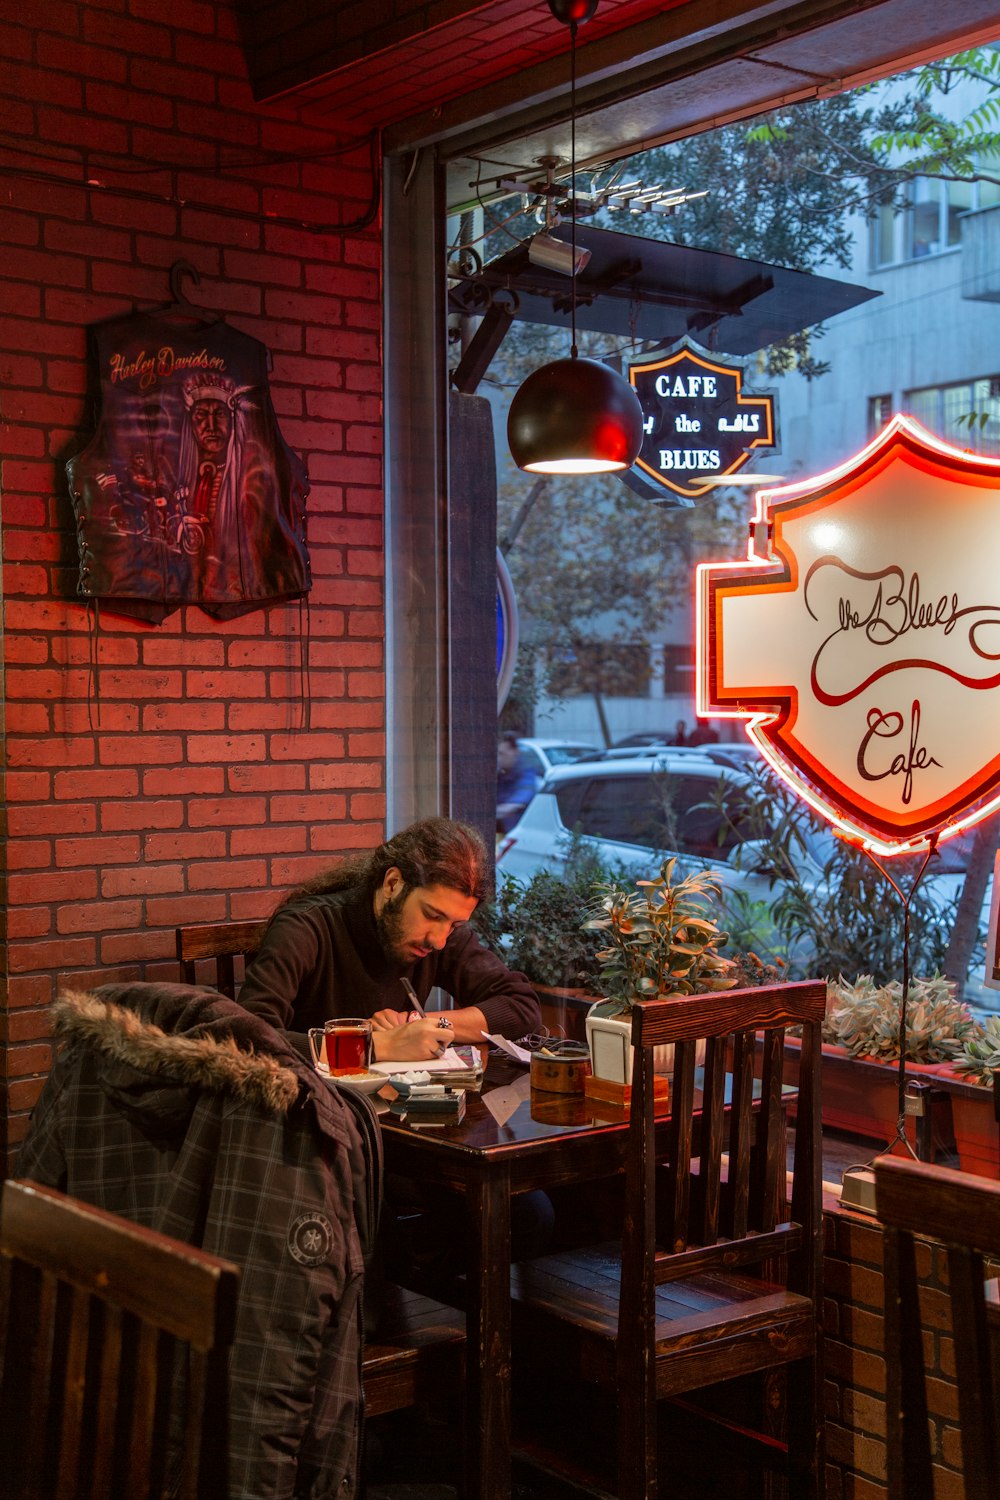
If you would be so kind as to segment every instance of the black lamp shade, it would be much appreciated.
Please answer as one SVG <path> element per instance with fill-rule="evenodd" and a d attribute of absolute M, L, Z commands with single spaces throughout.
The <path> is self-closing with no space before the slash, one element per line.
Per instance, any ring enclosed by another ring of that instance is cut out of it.
<path fill-rule="evenodd" d="M 517 391 L 509 409 L 507 428 L 510 451 L 518 468 L 541 473 L 595 473 L 630 469 L 640 449 L 643 435 L 643 412 L 634 388 L 605 364 L 578 357 L 558 360 L 541 367 L 528 376 Z"/>

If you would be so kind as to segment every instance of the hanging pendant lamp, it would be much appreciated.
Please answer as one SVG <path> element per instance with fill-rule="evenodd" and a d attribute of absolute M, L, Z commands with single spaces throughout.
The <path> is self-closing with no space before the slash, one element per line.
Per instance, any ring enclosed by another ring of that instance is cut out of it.
<path fill-rule="evenodd" d="M 517 467 L 531 472 L 576 474 L 624 471 L 632 466 L 641 446 L 643 431 L 642 407 L 632 386 L 605 364 L 578 356 L 576 337 L 576 215 L 575 211 L 576 121 L 576 38 L 578 25 L 590 19 L 597 9 L 597 0 L 547 0 L 554 18 L 571 28 L 571 159 L 570 196 L 573 201 L 572 217 L 571 332 L 571 356 L 548 364 L 530 374 L 515 394 L 508 413 L 508 444 Z"/>

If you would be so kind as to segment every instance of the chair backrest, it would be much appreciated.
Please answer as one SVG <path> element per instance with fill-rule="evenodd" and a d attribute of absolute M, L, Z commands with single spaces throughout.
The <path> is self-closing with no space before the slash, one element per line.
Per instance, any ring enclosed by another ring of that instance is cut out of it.
<path fill-rule="evenodd" d="M 3 1359 L 0 1387 L 0 1445 L 7 1500 L 119 1500 L 153 1500 L 163 1494 L 219 1500 L 227 1493 L 227 1361 L 234 1330 L 239 1268 L 204 1252 L 29 1181 L 4 1182 L 0 1207 L 1 1322 Z"/>
<path fill-rule="evenodd" d="M 914 1235 L 940 1240 L 946 1248 L 965 1493 L 967 1500 L 997 1500 L 1000 1495 L 1000 1408 L 1000 1366 L 993 1361 L 987 1313 L 983 1256 L 1000 1256 L 1000 1183 L 899 1157 L 881 1156 L 875 1163 L 877 1215 L 885 1227 L 885 1338 L 887 1375 L 888 1471 L 890 1495 L 895 1500 L 934 1492 L 929 1434 L 924 1346 L 914 1241 Z"/>
<path fill-rule="evenodd" d="M 792 1290 L 815 1297 L 820 1281 L 822 1253 L 822 1178 L 819 1082 L 820 1030 L 826 999 L 826 984 L 814 981 L 639 1003 L 632 1011 L 633 1070 L 619 1327 L 623 1337 L 641 1321 L 649 1331 L 655 1285 L 714 1268 L 760 1270 L 770 1280 L 784 1279 Z M 657 1173 L 653 1086 L 653 1048 L 669 1042 L 675 1047 L 667 1141 L 668 1171 Z M 790 1210 L 787 1189 L 786 1076 L 797 1091 Z M 696 1077 L 696 1053 L 700 1040 L 705 1042 L 703 1078 Z M 801 1027 L 801 1040 L 786 1050 L 785 1031 Z"/>
<path fill-rule="evenodd" d="M 201 960 L 214 960 L 215 965 L 212 986 L 231 999 L 236 999 L 236 973 L 234 959 L 241 956 L 248 957 L 257 951 L 267 923 L 262 921 L 231 921 L 226 923 L 189 925 L 175 928 L 177 956 L 180 963 L 182 982 L 194 985 L 197 981 L 197 962 Z"/>

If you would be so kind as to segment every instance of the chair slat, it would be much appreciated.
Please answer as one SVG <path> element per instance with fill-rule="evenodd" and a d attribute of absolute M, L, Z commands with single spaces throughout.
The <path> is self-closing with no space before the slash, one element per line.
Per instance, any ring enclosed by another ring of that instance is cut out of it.
<path fill-rule="evenodd" d="M 720 1198 L 724 1128 L 727 1041 L 726 1037 L 710 1037 L 706 1044 L 699 1158 L 702 1212 L 698 1238 L 704 1243 L 713 1243 L 719 1235 Z"/>
<path fill-rule="evenodd" d="M 729 1193 L 724 1228 L 730 1238 L 739 1238 L 747 1233 L 750 1177 L 753 1094 L 753 1070 L 756 1038 L 753 1034 L 739 1032 L 734 1034 L 731 1053 L 732 1093 L 729 1139 L 728 1185 Z"/>
<path fill-rule="evenodd" d="M 671 1172 L 667 1185 L 667 1201 L 663 1218 L 665 1235 L 669 1244 L 676 1249 L 681 1249 L 688 1241 L 691 1185 L 690 1164 L 693 1140 L 694 1073 L 696 1049 L 694 1043 L 683 1041 L 676 1044 L 668 1136 Z"/>
<path fill-rule="evenodd" d="M 774 1256 L 784 1256 L 799 1250 L 803 1239 L 801 1226 L 787 1222 L 768 1233 L 753 1234 L 740 1238 L 718 1240 L 708 1245 L 690 1248 L 682 1252 L 662 1252 L 655 1258 L 655 1278 L 658 1286 L 675 1279 L 691 1275 L 708 1268 L 721 1266 L 728 1270 L 741 1266 L 759 1264 Z"/>
<path fill-rule="evenodd" d="M 91 1327 L 91 1299 L 85 1291 L 75 1286 L 69 1289 L 71 1307 L 61 1386 L 61 1405 L 58 1448 L 59 1466 L 55 1500 L 74 1500 L 79 1486 L 81 1437 L 83 1432 L 85 1380 Z"/>
<path fill-rule="evenodd" d="M 781 1205 L 784 1189 L 786 1166 L 785 1117 L 783 1103 L 783 1031 L 770 1029 L 763 1032 L 759 1111 L 752 1171 L 756 1179 L 752 1195 L 756 1205 L 750 1227 L 762 1231 L 770 1230 L 784 1216 Z"/>
<path fill-rule="evenodd" d="M 128 1445 L 129 1461 L 128 1475 L 129 1493 L 138 1496 L 140 1500 L 147 1500 L 151 1472 L 154 1468 L 154 1434 L 163 1430 L 156 1425 L 158 1417 L 162 1422 L 163 1404 L 158 1405 L 158 1397 L 165 1375 L 169 1380 L 169 1371 L 164 1368 L 165 1363 L 162 1331 L 141 1321 L 134 1329 L 134 1347 L 135 1373 L 131 1393 L 131 1416 Z"/>
<path fill-rule="evenodd" d="M 963 1468 L 967 1476 L 966 1488 L 968 1500 L 987 1500 L 988 1488 L 977 1493 L 976 1478 L 996 1467 L 996 1443 L 992 1428 L 997 1414 L 992 1409 L 992 1379 L 988 1332 L 984 1315 L 985 1274 L 982 1256 L 963 1247 L 950 1246 L 948 1250 L 948 1283 L 952 1309 L 952 1324 L 962 1446 Z"/>

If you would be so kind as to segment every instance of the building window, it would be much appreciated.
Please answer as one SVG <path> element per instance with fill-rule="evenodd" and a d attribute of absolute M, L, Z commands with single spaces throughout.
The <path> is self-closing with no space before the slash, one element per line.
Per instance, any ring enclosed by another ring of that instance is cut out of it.
<path fill-rule="evenodd" d="M 663 692 L 666 697 L 678 696 L 688 698 L 694 698 L 695 674 L 694 648 L 689 644 L 668 644 L 663 645 Z"/>
<path fill-rule="evenodd" d="M 927 387 L 904 393 L 904 409 L 930 430 L 958 446 L 989 454 L 1000 453 L 1000 375 L 945 386 Z"/>
<path fill-rule="evenodd" d="M 886 424 L 890 419 L 893 413 L 893 408 L 891 395 L 878 395 L 869 398 L 868 423 L 868 438 L 874 437 Z"/>
<path fill-rule="evenodd" d="M 961 243 L 961 219 L 967 212 L 993 206 L 1000 201 L 1000 185 L 991 181 L 971 181 L 916 177 L 902 189 L 902 197 L 896 195 L 890 202 L 881 204 L 871 226 L 871 264 L 875 268 L 911 261 L 959 248 Z M 998 163 L 992 159 L 980 161 L 980 169 L 996 176 Z"/>
<path fill-rule="evenodd" d="M 574 648 L 568 647 L 559 660 L 550 663 L 548 691 L 554 697 L 574 696 L 598 691 L 604 696 L 648 698 L 650 689 L 650 649 L 644 644 L 608 642 L 587 642 Z"/>

